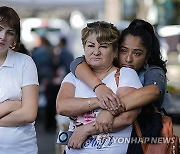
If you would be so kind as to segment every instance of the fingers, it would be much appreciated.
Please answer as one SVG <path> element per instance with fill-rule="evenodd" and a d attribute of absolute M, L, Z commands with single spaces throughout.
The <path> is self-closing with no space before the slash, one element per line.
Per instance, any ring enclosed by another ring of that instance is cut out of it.
<path fill-rule="evenodd" d="M 114 117 L 118 116 L 120 114 L 119 111 L 120 110 L 108 110 Z"/>
<path fill-rule="evenodd" d="M 99 133 L 107 133 L 111 131 L 112 131 L 112 127 L 113 125 L 112 124 L 114 123 L 111 122 L 107 124 L 101 124 L 103 123 L 98 124 L 96 121 L 95 125 L 96 129 Z"/>
<path fill-rule="evenodd" d="M 70 141 L 69 139 L 68 146 L 69 150 L 71 148 L 75 149 L 79 149 L 82 148 L 82 143 L 79 141 Z"/>
<path fill-rule="evenodd" d="M 111 89 L 104 85 L 103 85 L 99 87 L 98 87 L 96 91 L 96 94 L 99 100 L 103 103 L 104 103 L 104 104 L 107 108 L 111 108 L 115 109 L 118 105 L 120 102 L 119 103 L 119 98 L 114 93 Z M 113 102 L 111 103 L 113 104 L 108 104 L 109 101 Z"/>
<path fill-rule="evenodd" d="M 103 103 L 105 105 L 106 109 L 113 110 L 117 110 L 119 106 L 120 102 L 119 98 L 115 95 L 117 94 L 111 93 L 113 94 L 108 94 L 102 97 L 101 100 L 103 100 L 102 104 Z"/>

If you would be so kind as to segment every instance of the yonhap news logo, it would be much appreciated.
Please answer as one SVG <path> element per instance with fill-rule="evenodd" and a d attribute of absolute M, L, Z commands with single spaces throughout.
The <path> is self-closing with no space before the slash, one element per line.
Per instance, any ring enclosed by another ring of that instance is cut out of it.
<path fill-rule="evenodd" d="M 127 138 L 121 137 L 116 138 L 116 137 L 111 138 L 113 139 L 113 143 L 118 143 L 120 144 L 125 143 L 129 143 L 127 144 L 132 143 L 137 143 L 135 144 L 142 143 L 149 143 L 156 144 L 160 143 L 158 144 L 163 143 L 174 143 L 175 141 L 175 137 L 140 137 L 142 138 L 136 137 L 131 137 Z"/>

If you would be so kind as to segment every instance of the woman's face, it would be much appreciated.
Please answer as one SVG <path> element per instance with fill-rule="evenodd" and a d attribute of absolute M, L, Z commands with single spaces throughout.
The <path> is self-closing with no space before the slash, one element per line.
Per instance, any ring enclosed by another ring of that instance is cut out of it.
<path fill-rule="evenodd" d="M 0 23 L 0 53 L 7 51 L 10 46 L 14 44 L 13 43 L 15 40 L 16 34 L 15 30 L 14 30 L 11 28 L 6 24 L 4 24 Z"/>
<path fill-rule="evenodd" d="M 109 68 L 107 67 L 111 66 L 114 58 L 115 52 L 113 50 L 112 44 L 102 43 L 104 44 L 99 44 L 97 41 L 97 35 L 94 33 L 88 36 L 84 49 L 85 54 L 85 58 L 87 62 L 90 66 L 91 68 L 100 69 Z"/>
<path fill-rule="evenodd" d="M 135 69 L 137 71 L 139 71 L 143 66 L 146 60 L 147 56 L 147 52 L 146 48 L 142 46 L 141 39 L 140 37 L 131 35 L 130 34 L 126 36 L 124 40 L 121 44 L 120 46 L 119 57 L 119 61 L 120 67 L 129 67 Z"/>

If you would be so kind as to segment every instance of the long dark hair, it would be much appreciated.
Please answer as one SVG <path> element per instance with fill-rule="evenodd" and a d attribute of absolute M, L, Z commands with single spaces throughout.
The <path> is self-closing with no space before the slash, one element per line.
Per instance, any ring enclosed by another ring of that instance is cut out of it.
<path fill-rule="evenodd" d="M 162 56 L 160 50 L 160 44 L 158 39 L 156 35 L 152 25 L 150 23 L 140 19 L 134 19 L 127 28 L 123 30 L 120 36 L 120 44 L 124 41 L 125 37 L 130 34 L 131 35 L 140 37 L 142 45 L 145 47 L 148 53 L 148 55 L 147 64 L 151 65 L 155 65 L 160 67 L 164 70 L 165 74 L 167 72 L 166 65 L 166 61 L 164 61 L 162 60 Z"/>

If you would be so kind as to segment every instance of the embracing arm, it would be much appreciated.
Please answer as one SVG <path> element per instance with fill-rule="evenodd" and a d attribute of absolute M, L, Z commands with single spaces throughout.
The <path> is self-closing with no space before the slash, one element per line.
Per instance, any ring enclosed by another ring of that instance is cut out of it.
<path fill-rule="evenodd" d="M 122 112 L 119 116 L 113 117 L 113 114 L 112 116 L 111 111 L 103 110 L 99 113 L 96 119 L 96 124 L 95 122 L 96 129 L 100 131 L 101 132 L 105 132 L 121 130 L 121 129 L 126 127 L 133 123 L 133 122 L 136 118 L 140 110 L 139 109 L 129 110 L 131 111 Z M 120 98 L 127 95 L 131 92 L 136 91 L 136 88 L 128 87 L 119 87 L 117 91 L 117 94 L 119 97 Z M 131 103 L 133 103 L 132 101 Z"/>
<path fill-rule="evenodd" d="M 27 86 L 24 86 L 22 89 L 22 107 L 12 112 L 0 119 L 0 126 L 8 127 L 9 126 L 17 126 L 33 122 L 35 119 L 37 115 L 38 103 L 38 86 L 36 85 L 31 85 Z"/>
<path fill-rule="evenodd" d="M 70 68 L 71 72 L 77 77 L 86 83 L 87 85 L 93 89 L 97 84 L 101 83 L 101 80 L 95 76 L 88 64 L 87 64 L 84 56 L 82 56 L 77 58 L 71 63 Z M 89 80 L 90 79 L 92 80 Z"/>
<path fill-rule="evenodd" d="M 101 111 L 96 118 L 96 121 L 88 124 L 86 124 L 76 128 L 73 133 L 69 141 L 68 146 L 70 148 L 81 148 L 81 146 L 85 140 L 86 140 L 89 135 L 98 134 L 105 132 L 110 132 L 119 131 L 124 128 L 130 125 L 136 118 L 139 112 L 138 108 L 137 110 L 127 111 L 129 112 L 124 112 L 118 116 L 114 118 L 110 112 L 106 110 Z M 118 94 L 120 98 L 122 96 L 136 89 L 128 87 L 124 87 L 122 88 L 118 88 Z M 111 127 L 113 129 L 108 129 Z M 97 119 L 99 117 L 100 117 L 98 120 Z"/>
<path fill-rule="evenodd" d="M 158 87 L 156 86 L 158 85 L 151 84 L 153 85 L 149 85 L 136 90 L 122 97 L 121 96 L 121 101 L 124 105 L 126 110 L 128 111 L 134 109 L 144 106 L 150 103 L 159 99 L 160 95 L 160 91 Z"/>
<path fill-rule="evenodd" d="M 157 67 L 150 67 L 146 72 L 144 75 L 144 82 L 145 86 L 133 92 L 128 94 L 128 95 L 121 98 L 122 102 L 124 102 L 125 105 L 127 110 L 129 110 L 140 107 L 144 106 L 155 101 L 157 101 L 159 102 L 159 106 L 161 106 L 161 101 L 160 101 L 164 95 L 164 94 L 166 90 L 167 81 L 166 76 L 164 72 L 161 68 L 156 66 Z M 132 102 L 134 103 L 131 103 Z"/>
<path fill-rule="evenodd" d="M 103 82 L 94 74 L 89 66 L 86 62 L 84 57 L 83 56 L 75 59 L 71 64 L 70 68 L 71 72 L 75 75 L 81 80 L 87 84 L 87 85 L 93 89 L 95 88 L 95 86 Z M 102 86 L 98 86 L 95 90 L 95 92 L 99 100 L 103 102 L 107 102 L 105 103 L 108 104 L 109 100 L 116 106 L 117 103 L 120 103 L 118 98 L 113 92 L 111 89 L 104 85 L 100 85 Z"/>
<path fill-rule="evenodd" d="M 160 81 L 162 86 L 163 82 L 166 83 L 165 79 L 166 81 L 165 74 L 164 76 L 162 70 L 158 69 L 152 69 L 145 74 L 145 82 L 148 82 L 148 85 L 139 89 L 123 97 L 119 100 L 115 94 L 105 85 L 102 85 L 97 88 L 95 92 L 99 100 L 101 101 L 103 100 L 107 102 L 108 98 L 109 99 L 113 102 L 117 101 L 119 103 L 123 103 L 127 111 L 134 109 L 144 106 L 159 99 L 160 97 L 161 92 L 160 91 L 161 88 L 155 84 L 150 84 L 148 80 L 151 76 L 151 80 L 152 79 L 152 75 L 149 74 L 153 74 L 153 80 L 154 82 L 155 80 L 158 84 Z M 74 68 L 75 69 L 74 71 L 77 77 L 79 78 L 86 83 L 93 89 L 97 84 L 101 83 L 101 80 L 97 77 L 94 74 L 88 65 L 85 61 L 83 61 Z M 155 71 L 159 73 L 152 73 L 152 71 Z M 150 77 L 148 78 L 147 78 L 149 75 Z M 88 79 L 90 78 L 91 80 Z"/>
<path fill-rule="evenodd" d="M 70 117 L 75 117 L 82 114 L 98 108 L 100 107 L 103 108 L 103 104 L 102 106 L 100 102 L 96 97 L 92 98 L 82 98 L 74 97 L 75 95 L 75 87 L 73 84 L 66 82 L 62 83 L 62 84 L 57 96 L 56 105 L 57 113 L 63 115 Z"/>
<path fill-rule="evenodd" d="M 102 133 L 106 133 L 110 131 L 102 130 L 102 131 L 97 130 L 95 125 L 94 122 L 91 122 L 91 123 L 80 126 L 75 129 L 68 143 L 68 147 L 78 149 L 82 147 L 82 145 L 88 137 L 88 136 Z M 120 115 L 117 117 L 115 117 L 113 123 L 111 125 L 113 126 L 113 130 L 112 128 L 111 132 L 121 131 L 120 130 L 128 126 L 134 121 L 137 116 L 139 112 L 140 111 L 135 110 L 133 111 L 125 112 Z M 110 112 L 109 114 L 111 114 Z"/>

